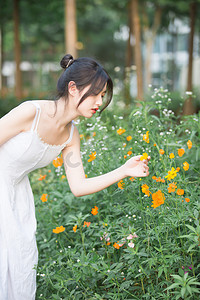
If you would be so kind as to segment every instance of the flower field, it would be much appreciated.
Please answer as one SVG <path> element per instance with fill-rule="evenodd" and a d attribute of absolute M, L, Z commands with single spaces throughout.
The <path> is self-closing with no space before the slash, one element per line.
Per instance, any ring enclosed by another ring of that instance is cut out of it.
<path fill-rule="evenodd" d="M 81 140 L 81 153 L 86 177 L 91 177 L 106 173 L 125 163 L 129 157 L 140 155 L 142 160 L 151 155 L 149 166 L 150 175 L 145 178 L 128 177 L 98 193 L 76 198 L 71 192 L 67 181 L 61 156 L 54 160 L 52 164 L 31 174 L 30 178 L 35 198 L 37 218 L 38 222 L 37 239 L 39 254 L 37 299 L 85 299 L 89 300 L 102 299 L 169 299 L 200 299 L 200 217 L 199 187 L 200 161 L 199 136 L 200 123 L 197 115 L 179 118 L 170 109 L 171 101 L 169 93 L 163 89 L 155 90 L 149 101 L 142 104 L 125 116 L 112 110 L 105 111 L 99 116 L 77 122 Z"/>

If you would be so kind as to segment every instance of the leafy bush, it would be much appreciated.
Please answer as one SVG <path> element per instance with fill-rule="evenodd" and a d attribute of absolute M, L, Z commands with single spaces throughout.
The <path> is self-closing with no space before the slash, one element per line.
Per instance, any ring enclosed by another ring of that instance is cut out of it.
<path fill-rule="evenodd" d="M 46 168 L 33 172 L 30 177 L 32 187 L 35 195 L 36 211 L 38 222 L 37 238 L 39 254 L 37 299 L 169 299 L 197 299 L 200 275 L 200 233 L 199 214 L 200 210 L 199 197 L 199 120 L 197 115 L 185 117 L 180 120 L 168 108 L 170 96 L 167 91 L 160 89 L 154 92 L 149 102 L 142 103 L 125 118 L 121 114 L 109 110 L 104 112 L 101 117 L 97 116 L 88 120 L 82 120 L 77 124 L 81 139 L 82 158 L 86 176 L 91 177 L 106 173 L 123 164 L 129 157 L 146 153 L 151 156 L 150 167 L 150 175 L 145 178 L 127 178 L 95 194 L 77 198 L 72 194 L 65 176 L 61 156 Z"/>

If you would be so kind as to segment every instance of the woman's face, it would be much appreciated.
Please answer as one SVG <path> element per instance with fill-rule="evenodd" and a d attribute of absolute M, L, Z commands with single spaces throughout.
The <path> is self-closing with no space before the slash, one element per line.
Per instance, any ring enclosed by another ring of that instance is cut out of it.
<path fill-rule="evenodd" d="M 103 96 L 104 97 L 106 92 L 106 88 L 107 84 L 105 84 L 105 85 L 101 92 L 97 95 L 91 95 L 84 100 L 78 107 L 77 110 L 79 114 L 79 115 L 83 116 L 87 118 L 91 118 L 96 112 L 102 104 L 103 100 Z M 88 91 L 90 87 L 86 87 L 79 95 L 79 102 L 81 98 L 87 91 Z"/>

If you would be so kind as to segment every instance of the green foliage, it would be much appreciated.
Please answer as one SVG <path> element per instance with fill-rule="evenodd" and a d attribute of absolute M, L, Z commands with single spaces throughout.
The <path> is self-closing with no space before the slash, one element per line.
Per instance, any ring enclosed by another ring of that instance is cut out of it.
<path fill-rule="evenodd" d="M 168 107 L 173 99 L 167 91 L 161 89 L 155 91 L 147 103 L 143 103 L 126 117 L 117 109 L 104 111 L 101 117 L 97 116 L 90 119 L 82 120 L 77 124 L 81 138 L 81 150 L 84 169 L 88 177 L 92 177 L 109 172 L 123 164 L 129 157 L 147 152 L 151 156 L 150 167 L 150 175 L 145 178 L 136 178 L 132 181 L 129 177 L 123 180 L 124 186 L 115 184 L 97 193 L 77 198 L 71 192 L 66 179 L 63 166 L 55 168 L 53 164 L 31 174 L 30 178 L 35 197 L 37 218 L 38 222 L 37 239 L 39 254 L 39 263 L 37 271 L 37 299 L 138 299 L 163 299 L 167 300 L 184 299 L 198 299 L 198 287 L 200 283 L 199 222 L 200 209 L 198 188 L 199 184 L 199 134 L 200 123 L 197 115 L 186 117 L 180 120 Z M 164 203 L 153 209 L 152 204 L 152 196 L 160 189 L 165 197 Z M 180 169 L 175 178 L 169 181 L 165 178 L 172 167 Z M 176 183 L 177 187 L 174 192 L 169 192 L 169 183 Z M 95 150 L 97 154 L 93 162 L 88 162 L 89 156 Z M 53 233 L 54 228 L 64 226 L 65 230 L 59 233 Z M 142 189 L 143 184 L 148 185 L 150 194 L 146 195 Z M 149 130 L 149 143 L 143 140 L 143 136 Z M 186 160 L 190 164 L 187 171 L 183 170 L 183 164 Z M 48 194 L 47 202 L 40 201 L 42 194 Z M 120 127 L 127 130 L 120 135 L 116 132 Z M 99 212 L 94 216 L 91 212 L 96 205 Z M 182 148 L 186 151 L 180 158 L 178 152 Z M 177 195 L 178 189 L 184 189 L 184 195 Z M 188 140 L 192 140 L 192 149 L 188 148 L 187 144 Z M 38 182 L 40 175 L 47 176 Z M 169 158 L 169 153 L 174 153 L 174 158 Z M 160 154 L 160 149 L 164 150 L 165 154 Z M 127 140 L 127 136 L 132 136 L 131 140 Z M 161 182 L 158 178 L 166 180 Z M 186 202 L 189 197 L 190 201 Z"/>

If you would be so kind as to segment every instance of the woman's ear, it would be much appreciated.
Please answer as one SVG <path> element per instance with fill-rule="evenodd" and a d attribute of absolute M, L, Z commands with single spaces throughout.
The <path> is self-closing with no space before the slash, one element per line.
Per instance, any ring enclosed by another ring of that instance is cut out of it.
<path fill-rule="evenodd" d="M 76 96 L 76 95 L 78 91 L 78 90 L 74 81 L 70 81 L 68 84 L 68 91 L 71 96 Z"/>

